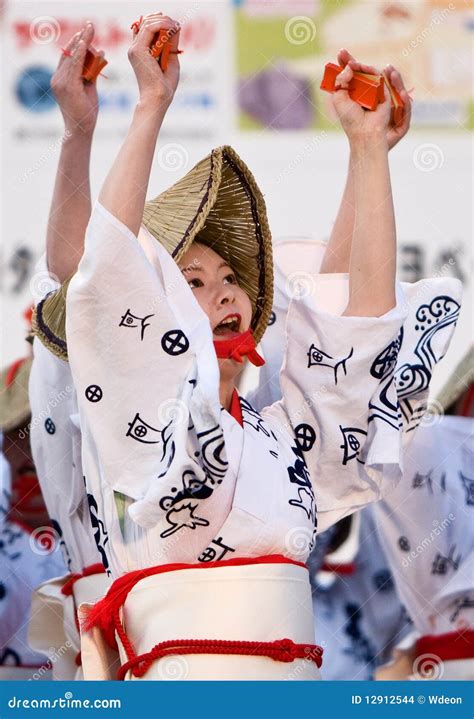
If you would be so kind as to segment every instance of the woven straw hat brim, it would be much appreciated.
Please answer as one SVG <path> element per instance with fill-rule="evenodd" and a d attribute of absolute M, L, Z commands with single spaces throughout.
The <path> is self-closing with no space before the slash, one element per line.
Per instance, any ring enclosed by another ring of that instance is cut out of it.
<path fill-rule="evenodd" d="M 451 374 L 448 380 L 439 393 L 434 404 L 433 413 L 446 412 L 450 406 L 456 402 L 474 381 L 474 347 L 471 347 L 464 356 Z"/>
<path fill-rule="evenodd" d="M 10 368 L 5 368 L 0 374 L 1 390 L 0 415 L 0 431 L 7 432 L 23 426 L 29 418 L 31 413 L 29 401 L 29 393 L 28 389 L 32 358 L 27 358 L 18 369 L 12 382 L 7 388 L 6 385 L 6 379 Z"/>
<path fill-rule="evenodd" d="M 271 237 L 264 198 L 249 168 L 229 145 L 215 149 L 169 189 L 145 204 L 142 222 L 152 236 L 159 241 L 178 263 L 194 241 L 210 247 L 223 257 L 236 274 L 239 284 L 249 296 L 253 307 L 252 328 L 256 343 L 260 341 L 268 324 L 273 305 L 273 265 Z M 66 295 L 70 277 L 61 287 L 38 304 L 33 314 L 32 325 L 35 335 L 59 358 L 67 361 L 66 325 Z"/>
<path fill-rule="evenodd" d="M 268 223 L 264 198 L 251 172 L 231 146 L 222 146 L 214 150 L 194 167 L 185 177 L 155 199 L 146 203 L 142 222 L 148 230 L 168 251 L 178 263 L 195 240 L 217 251 L 234 271 L 240 285 L 250 297 L 253 309 L 252 328 L 256 342 L 259 342 L 268 324 L 273 304 L 273 265 L 271 235 Z"/>

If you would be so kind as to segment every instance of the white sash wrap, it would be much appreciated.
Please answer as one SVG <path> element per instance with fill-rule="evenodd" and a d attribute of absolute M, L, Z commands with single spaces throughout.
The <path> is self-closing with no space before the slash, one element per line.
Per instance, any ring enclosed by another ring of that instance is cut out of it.
<path fill-rule="evenodd" d="M 122 622 L 136 655 L 149 652 L 155 645 L 167 640 L 194 639 L 252 641 L 270 642 L 287 638 L 298 644 L 315 644 L 311 591 L 307 569 L 288 563 L 271 563 L 182 569 L 149 576 L 138 582 L 130 592 L 121 611 Z M 219 654 L 176 654 L 156 660 L 142 678 L 148 680 L 317 680 L 321 677 L 315 662 L 307 658 L 284 663 L 265 656 Z M 99 631 L 95 629 L 82 636 L 82 658 L 85 679 L 107 679 L 114 678 L 108 670 L 111 654 Z M 121 663 L 128 659 L 123 646 L 118 639 Z M 81 607 L 81 622 L 87 614 L 87 607 Z M 136 679 L 130 670 L 125 679 Z"/>
<path fill-rule="evenodd" d="M 76 658 L 80 650 L 80 636 L 77 628 L 75 616 L 76 609 L 83 601 L 96 602 L 106 593 L 111 580 L 104 574 L 97 574 L 80 578 L 75 582 L 72 595 L 67 596 L 62 593 L 62 588 L 70 578 L 69 574 L 43 583 L 32 593 L 32 605 L 28 633 L 29 644 L 35 650 L 46 655 L 53 665 L 53 680 L 78 680 L 83 678 L 82 667 L 76 664 Z"/>

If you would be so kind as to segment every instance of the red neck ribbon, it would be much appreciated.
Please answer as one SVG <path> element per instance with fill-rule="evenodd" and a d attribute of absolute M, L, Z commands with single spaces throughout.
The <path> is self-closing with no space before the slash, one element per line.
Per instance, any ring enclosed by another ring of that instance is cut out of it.
<path fill-rule="evenodd" d="M 231 404 L 229 412 L 234 419 L 243 427 L 243 418 L 242 411 L 238 394 L 236 390 L 234 389 L 232 396 Z"/>
<path fill-rule="evenodd" d="M 246 355 L 251 363 L 258 367 L 266 363 L 256 350 L 256 342 L 250 329 L 228 340 L 214 340 L 214 345 L 217 357 L 221 359 L 233 359 L 241 364 Z"/>

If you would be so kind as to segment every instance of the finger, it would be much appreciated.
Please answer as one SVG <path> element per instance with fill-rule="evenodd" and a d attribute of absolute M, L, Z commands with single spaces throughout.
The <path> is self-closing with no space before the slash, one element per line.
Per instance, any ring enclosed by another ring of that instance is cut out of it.
<path fill-rule="evenodd" d="M 404 110 L 403 119 L 400 127 L 406 132 L 409 128 L 411 122 L 412 108 L 412 102 L 409 96 L 407 91 L 403 88 L 399 93 L 402 100 L 404 104 Z"/>
<path fill-rule="evenodd" d="M 71 73 L 71 79 L 80 79 L 82 74 L 86 54 L 88 47 L 83 37 L 79 41 L 72 58 Z"/>
<path fill-rule="evenodd" d="M 149 20 L 155 20 L 161 18 L 166 18 L 170 19 L 169 16 L 165 16 L 161 11 L 159 13 L 158 11 L 154 13 L 150 13 L 144 16 L 143 21 L 145 22 Z"/>
<path fill-rule="evenodd" d="M 133 36 L 137 35 L 144 21 L 148 19 L 158 18 L 159 16 L 163 16 L 163 13 L 159 12 L 149 14 L 144 17 L 142 16 L 136 21 L 131 25 Z"/>
<path fill-rule="evenodd" d="M 86 48 L 90 46 L 93 39 L 95 33 L 95 29 L 93 23 L 89 21 L 86 24 L 82 37 L 82 38 L 86 44 Z"/>
<path fill-rule="evenodd" d="M 341 67 L 345 67 L 348 63 L 350 61 L 355 61 L 355 59 L 349 52 L 346 48 L 341 48 L 341 49 L 338 53 L 337 57 L 338 63 Z"/>
<path fill-rule="evenodd" d="M 398 126 L 398 130 L 404 133 L 408 130 L 411 121 L 412 107 L 412 102 L 410 96 L 409 96 L 400 73 L 391 65 L 387 65 L 387 71 L 388 79 L 392 85 L 399 94 L 404 104 L 404 111 L 402 123 Z"/>
<path fill-rule="evenodd" d="M 96 56 L 103 57 L 105 56 L 105 52 L 102 50 L 98 50 L 95 46 L 91 45 L 90 45 L 88 49 L 96 55 Z"/>
<path fill-rule="evenodd" d="M 379 71 L 373 66 L 358 62 L 354 61 L 350 61 L 350 65 L 355 71 L 369 74 L 380 75 Z"/>
<path fill-rule="evenodd" d="M 405 87 L 402 78 L 400 74 L 393 66 L 388 66 L 390 67 L 389 74 L 389 79 L 394 88 L 400 93 Z"/>
<path fill-rule="evenodd" d="M 177 45 L 180 28 L 179 23 L 167 17 L 163 16 L 157 19 L 148 20 L 142 23 L 139 32 L 135 37 L 134 42 L 138 45 L 148 49 L 155 35 L 161 30 L 166 31 L 169 35 L 169 40 L 172 50 L 176 49 Z"/>
<path fill-rule="evenodd" d="M 351 64 L 347 64 L 343 71 L 337 75 L 335 86 L 335 90 L 347 90 L 350 82 L 353 77 L 353 71 L 350 65 Z"/>
<path fill-rule="evenodd" d="M 163 29 L 167 30 L 180 25 L 176 21 L 166 16 L 161 16 L 144 20 L 140 26 L 138 36 L 149 35 L 152 33 L 156 34 L 156 32 Z"/>
<path fill-rule="evenodd" d="M 62 50 L 60 58 L 58 64 L 58 70 L 66 60 L 70 58 L 81 36 L 82 31 L 79 31 L 72 36 L 66 45 Z"/>

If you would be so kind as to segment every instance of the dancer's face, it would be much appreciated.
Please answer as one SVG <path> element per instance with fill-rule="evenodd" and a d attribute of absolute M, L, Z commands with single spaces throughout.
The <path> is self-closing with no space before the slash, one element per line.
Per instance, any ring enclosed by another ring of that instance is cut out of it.
<path fill-rule="evenodd" d="M 252 308 L 250 299 L 244 290 L 239 286 L 235 273 L 220 255 L 210 248 L 195 241 L 183 256 L 180 262 L 180 267 L 199 304 L 208 317 L 212 328 L 214 340 L 229 339 L 249 329 L 252 317 Z"/>

